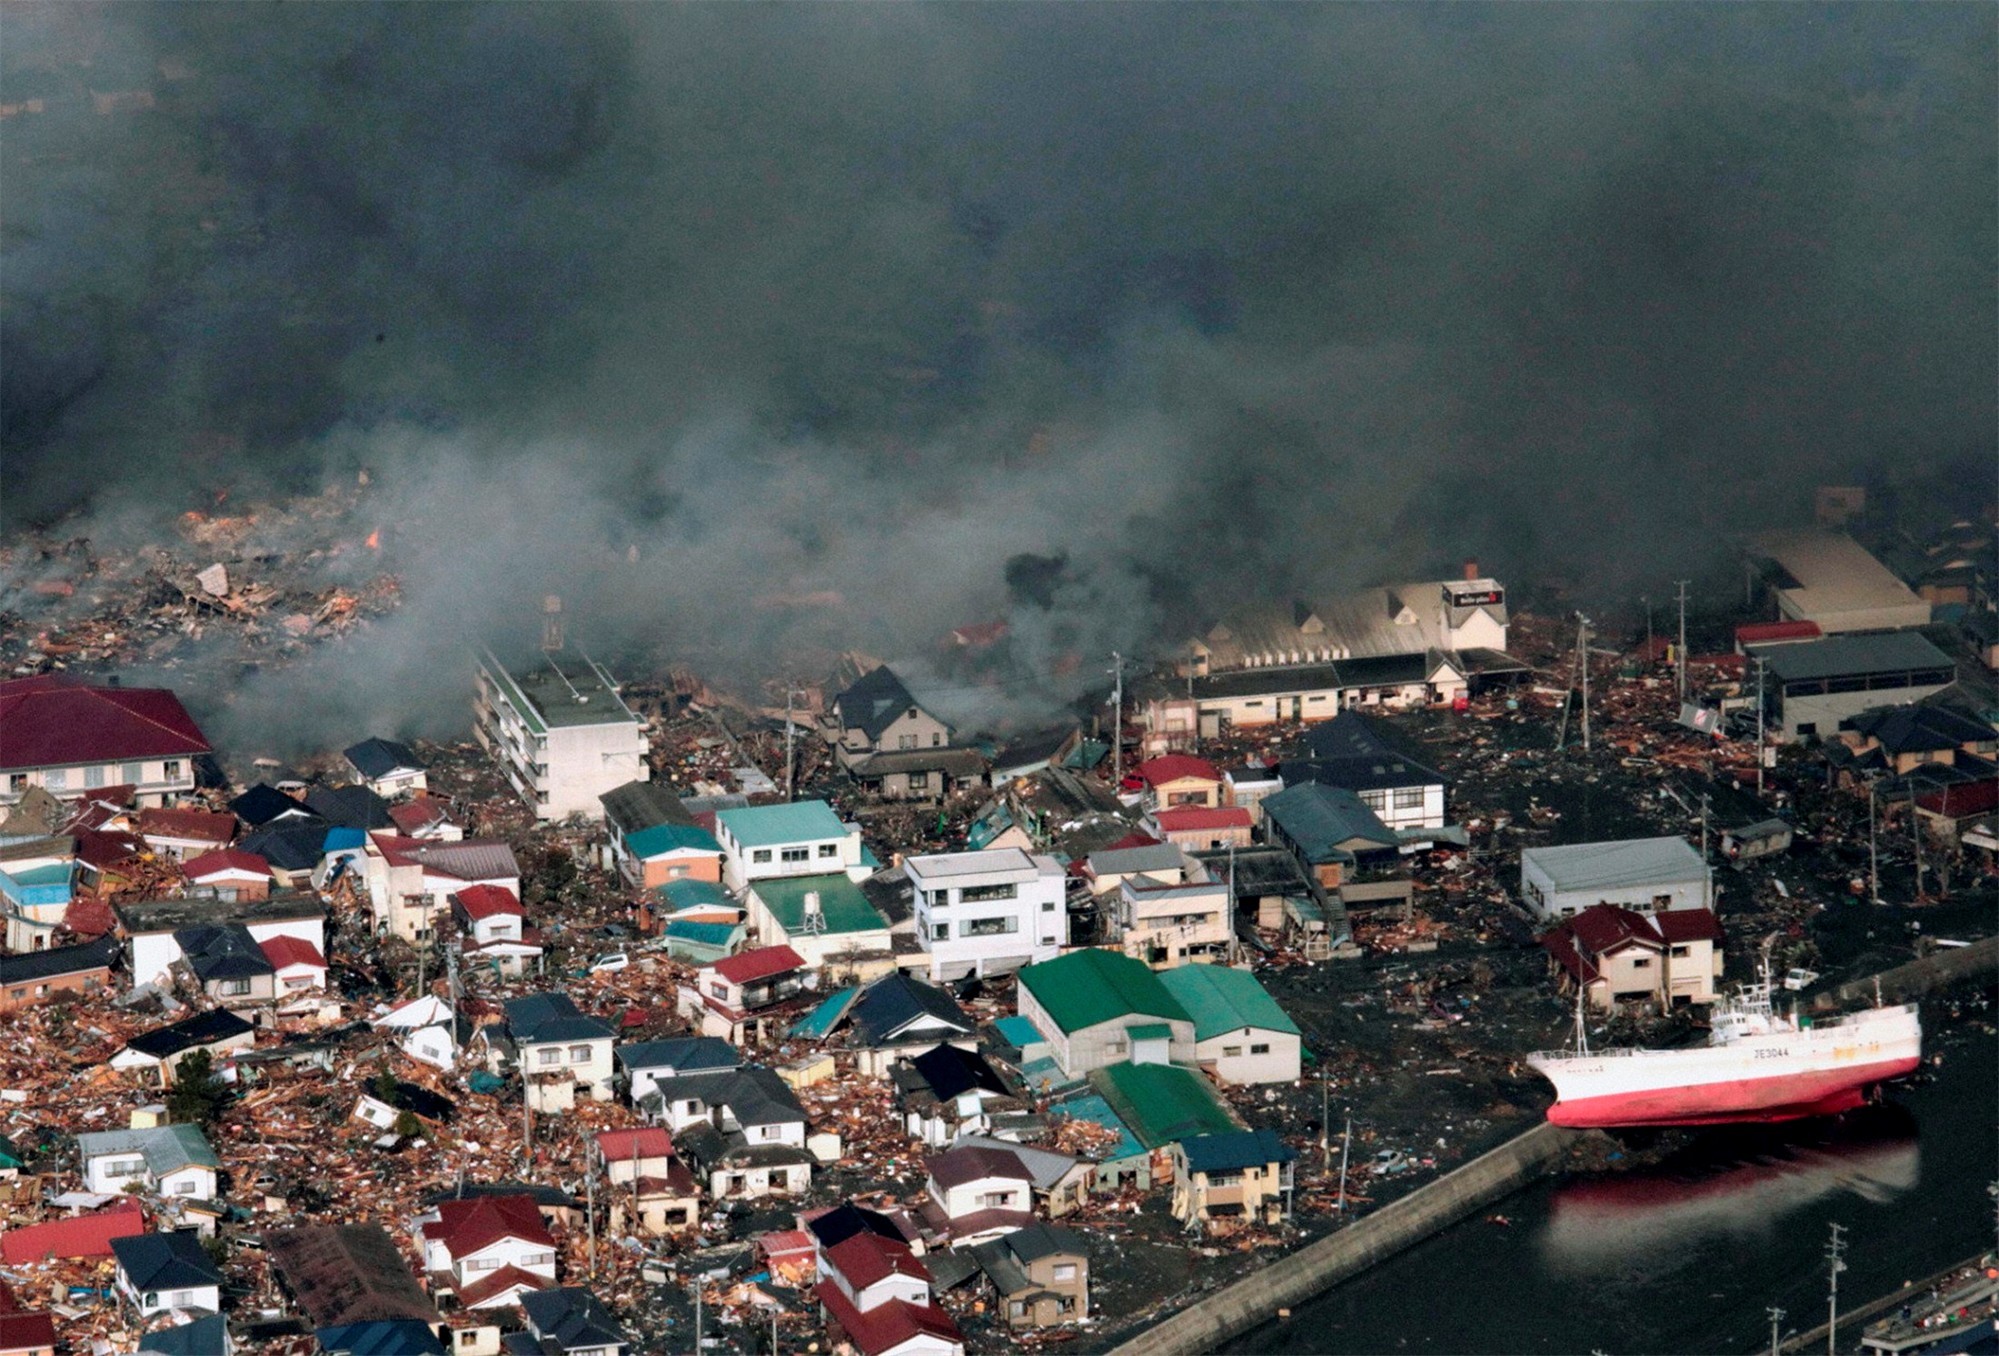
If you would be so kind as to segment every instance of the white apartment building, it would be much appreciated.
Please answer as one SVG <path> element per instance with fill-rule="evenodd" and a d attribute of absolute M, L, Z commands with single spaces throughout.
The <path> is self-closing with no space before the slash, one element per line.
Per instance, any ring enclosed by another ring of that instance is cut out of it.
<path fill-rule="evenodd" d="M 738 893 L 755 880 L 843 873 L 856 883 L 874 872 L 877 865 L 866 857 L 858 828 L 843 822 L 824 800 L 723 810 L 717 814 L 716 838 L 724 851 L 723 884 Z"/>
<path fill-rule="evenodd" d="M 963 853 L 917 855 L 905 860 L 904 869 L 913 884 L 917 934 L 929 959 L 929 978 L 934 981 L 1005 972 L 1053 958 L 1068 944 L 1064 869 L 1053 856 L 1034 856 L 1017 847 Z"/>
<path fill-rule="evenodd" d="M 648 780 L 647 743 L 641 721 L 623 702 L 610 675 L 583 651 L 573 647 L 543 651 L 534 667 L 509 669 L 488 650 L 478 652 L 477 692 L 474 703 L 475 734 L 518 793 L 543 821 L 573 817 L 602 818 L 601 795 L 632 780 Z"/>

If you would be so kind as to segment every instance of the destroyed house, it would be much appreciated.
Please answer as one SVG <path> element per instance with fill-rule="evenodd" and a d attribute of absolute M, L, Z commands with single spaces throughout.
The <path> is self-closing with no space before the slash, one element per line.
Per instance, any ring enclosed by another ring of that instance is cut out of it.
<path fill-rule="evenodd" d="M 1178 883 L 1156 882 L 1142 875 L 1127 877 L 1119 884 L 1114 917 L 1123 951 L 1157 969 L 1190 962 L 1206 963 L 1226 960 L 1233 940 L 1233 912 L 1226 881 L 1211 878 L 1191 879 Z"/>
<path fill-rule="evenodd" d="M 1017 736 L 995 753 L 990 777 L 996 787 L 1062 763 L 1079 750 L 1084 741 L 1081 726 L 1074 724 L 1065 724 L 1042 729 Z"/>
<path fill-rule="evenodd" d="M 246 826 L 253 829 L 290 819 L 294 820 L 314 817 L 300 799 L 261 782 L 245 790 L 229 802 L 229 809 Z"/>
<path fill-rule="evenodd" d="M 176 1068 L 193 1050 L 205 1050 L 217 1065 L 231 1051 L 250 1048 L 254 1043 L 255 1027 L 227 1009 L 216 1009 L 133 1037 L 121 1051 L 110 1059 L 112 1069 L 138 1071 L 143 1078 L 172 1085 Z"/>
<path fill-rule="evenodd" d="M 1002 1076 L 983 1055 L 946 1043 L 897 1061 L 889 1070 L 908 1135 L 938 1149 L 951 1143 L 961 1133 L 990 1129 L 989 1108 L 1019 1109 L 1026 1104 L 1012 1093 Z"/>
<path fill-rule="evenodd" d="M 274 882 L 270 863 L 260 856 L 237 848 L 227 848 L 184 859 L 182 865 L 182 874 L 195 891 L 207 893 L 227 902 L 248 902 L 268 898 Z"/>
<path fill-rule="evenodd" d="M 863 676 L 834 699 L 833 710 L 838 722 L 837 746 L 843 765 L 850 766 L 873 754 L 945 747 L 950 741 L 951 728 L 922 707 L 890 668 L 880 666 Z"/>
<path fill-rule="evenodd" d="M 347 786 L 314 786 L 308 790 L 304 802 L 307 808 L 334 827 L 364 831 L 393 831 L 395 827 L 388 802 L 365 786 L 351 785 Z"/>
<path fill-rule="evenodd" d="M 376 929 L 418 945 L 430 939 L 437 921 L 448 913 L 450 896 L 473 886 L 486 885 L 519 894 L 521 870 L 510 845 L 503 840 L 491 839 L 448 841 L 409 839 L 394 834 L 370 833 L 362 863 Z"/>
<path fill-rule="evenodd" d="M 579 815 L 594 818 L 602 814 L 601 795 L 631 780 L 648 778 L 647 742 L 643 724 L 622 700 L 612 676 L 580 649 L 544 649 L 534 665 L 509 669 L 489 649 L 479 652 L 474 734 L 539 820 L 557 820 Z"/>
<path fill-rule="evenodd" d="M 811 982 L 807 964 L 797 951 L 786 945 L 760 947 L 716 960 L 697 969 L 693 986 L 681 988 L 678 1005 L 681 1016 L 692 1019 L 701 1034 L 740 1045 L 766 1023 L 759 1016 L 803 993 Z"/>
<path fill-rule="evenodd" d="M 48 998 L 57 993 L 94 993 L 110 983 L 110 968 L 121 948 L 109 937 L 85 944 L 0 955 L 0 1013 Z"/>
<path fill-rule="evenodd" d="M 4 911 L 6 950 L 25 953 L 50 947 L 58 927 L 72 921 L 78 863 L 76 840 L 68 835 L 50 836 L 38 835 L 0 844 L 0 911 Z"/>
<path fill-rule="evenodd" d="M 1020 1013 L 1049 1039 L 1053 1058 L 1066 1075 L 1077 1078 L 1101 1066 L 1139 1058 L 1189 1062 L 1194 1054 L 1194 1027 L 1189 1015 L 1146 964 L 1123 954 L 1089 948 L 1020 971 L 1018 999 Z"/>
<path fill-rule="evenodd" d="M 195 789 L 195 762 L 211 752 L 205 737 L 171 690 L 88 684 L 68 675 L 47 674 L 0 682 L 0 805 L 11 805 L 37 785 L 60 797 L 115 785 L 132 786 L 132 797 L 139 805 L 164 806 Z"/>
<path fill-rule="evenodd" d="M 363 787 L 381 798 L 392 799 L 400 795 L 424 792 L 427 788 L 427 766 L 409 747 L 401 743 L 380 738 L 370 738 L 344 749 L 343 756 Z"/>
<path fill-rule="evenodd" d="M 312 884 L 339 840 L 339 830 L 317 816 L 309 814 L 305 817 L 280 819 L 250 831 L 237 845 L 242 851 L 265 861 L 271 876 L 284 889 L 300 889 Z"/>
<path fill-rule="evenodd" d="M 559 1287 L 521 1295 L 520 1304 L 527 1322 L 527 1331 L 503 1338 L 503 1350 L 510 1356 L 624 1356 L 633 1343 L 608 1308 L 595 1293 L 582 1287 Z"/>
<path fill-rule="evenodd" d="M 771 1070 L 755 1067 L 713 1074 L 684 1076 L 658 1082 L 655 1092 L 664 1116 L 675 1129 L 675 1149 L 712 1197 L 757 1197 L 772 1193 L 800 1193 L 808 1188 L 815 1159 L 805 1147 L 807 1115 L 788 1086 Z"/>
<path fill-rule="evenodd" d="M 136 1356 L 232 1356 L 236 1349 L 228 1329 L 226 1316 L 218 1313 L 148 1333 L 140 1341 Z M 0 1356 L 16 1356 L 4 1344 L 0 1344 Z"/>
<path fill-rule="evenodd" d="M 175 808 L 142 809 L 133 819 L 133 829 L 154 852 L 181 859 L 225 847 L 235 836 L 237 821 L 234 816 L 195 809 Z"/>
<path fill-rule="evenodd" d="M 302 1314 L 318 1329 L 370 1322 L 417 1322 L 429 1328 L 438 1324 L 438 1310 L 411 1273 L 389 1232 L 379 1224 L 304 1224 L 264 1234 L 264 1248 L 272 1261 L 272 1269 Z"/>
<path fill-rule="evenodd" d="M 138 1199 L 120 1194 L 109 1206 L 97 1211 L 48 1220 L 42 1223 L 13 1227 L 0 1234 L 0 1260 L 13 1267 L 52 1259 L 98 1259 L 111 1257 L 114 1239 L 144 1234 L 148 1227 L 144 1210 Z"/>

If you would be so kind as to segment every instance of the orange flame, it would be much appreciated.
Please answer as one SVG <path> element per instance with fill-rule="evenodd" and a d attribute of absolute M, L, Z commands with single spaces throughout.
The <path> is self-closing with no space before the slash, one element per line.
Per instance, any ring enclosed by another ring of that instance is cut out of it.
<path fill-rule="evenodd" d="M 369 550 L 380 550 L 380 528 L 376 527 L 365 540 L 365 544 Z"/>

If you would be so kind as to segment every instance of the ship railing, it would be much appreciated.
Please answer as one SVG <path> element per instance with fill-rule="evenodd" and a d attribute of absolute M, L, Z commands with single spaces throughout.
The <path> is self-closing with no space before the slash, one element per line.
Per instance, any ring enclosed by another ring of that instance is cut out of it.
<path fill-rule="evenodd" d="M 1527 1059 L 1586 1059 L 1628 1057 L 1647 1052 L 1631 1047 L 1616 1047 L 1600 1050 L 1591 1050 L 1583 1053 L 1573 1049 L 1544 1050 L 1532 1052 Z"/>

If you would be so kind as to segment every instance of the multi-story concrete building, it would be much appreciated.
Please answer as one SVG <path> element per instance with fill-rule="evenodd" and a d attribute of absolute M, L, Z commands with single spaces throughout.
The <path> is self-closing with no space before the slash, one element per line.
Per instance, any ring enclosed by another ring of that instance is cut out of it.
<path fill-rule="evenodd" d="M 1557 922 L 1598 904 L 1614 904 L 1649 915 L 1679 909 L 1713 909 L 1714 895 L 1712 871 L 1683 837 L 1664 837 L 1528 848 L 1521 852 L 1521 897 L 1525 907 L 1539 919 Z"/>
<path fill-rule="evenodd" d="M 1766 664 L 1765 689 L 1775 733 L 1786 739 L 1832 737 L 1845 722 L 1872 708 L 1912 704 L 1943 690 L 1957 679 L 1953 661 L 1918 632 L 1896 632 L 1834 636 L 1814 641 L 1747 647 L 1747 655 Z"/>
<path fill-rule="evenodd" d="M 1159 884 L 1141 875 L 1125 879 L 1119 886 L 1115 915 L 1124 953 L 1157 969 L 1193 962 L 1225 961 L 1232 939 L 1231 909 L 1227 882 L 1219 879 L 1198 879 L 1179 884 Z"/>
<path fill-rule="evenodd" d="M 918 938 L 929 957 L 929 976 L 933 981 L 1013 971 L 1027 964 L 1053 959 L 1066 944 L 1065 873 L 1055 857 L 1033 856 L 1017 847 L 977 852 L 917 855 L 903 865 L 913 885 Z"/>
<path fill-rule="evenodd" d="M 648 778 L 647 743 L 640 719 L 624 704 L 610 675 L 579 648 L 542 651 L 537 665 L 509 669 L 488 650 L 478 652 L 477 694 L 474 701 L 475 735 L 539 819 L 555 820 L 577 815 L 596 819 L 602 815 L 601 795 L 629 781 Z"/>
<path fill-rule="evenodd" d="M 856 883 L 878 868 L 865 854 L 858 829 L 841 821 L 825 801 L 806 802 L 722 810 L 716 815 L 716 838 L 724 852 L 723 881 L 731 890 L 740 891 L 756 880 L 843 873 Z"/>

